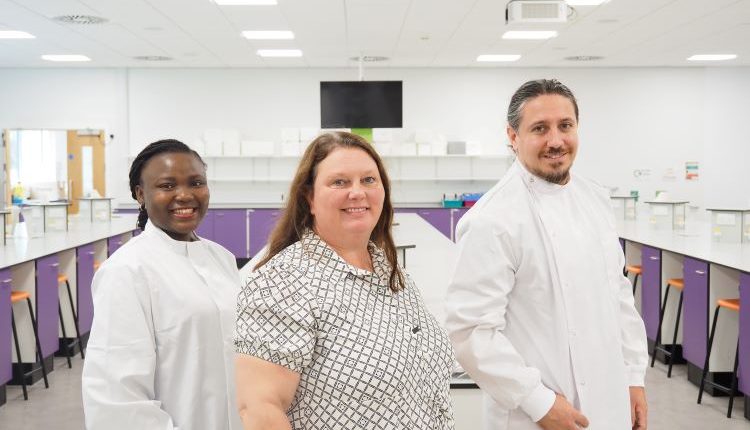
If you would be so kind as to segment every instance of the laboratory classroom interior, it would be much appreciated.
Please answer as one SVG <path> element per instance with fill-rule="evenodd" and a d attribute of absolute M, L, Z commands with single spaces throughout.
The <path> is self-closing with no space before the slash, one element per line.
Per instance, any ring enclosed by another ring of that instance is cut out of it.
<path fill-rule="evenodd" d="M 506 136 L 506 113 L 510 97 L 519 86 L 530 79 L 556 78 L 572 89 L 580 106 L 579 151 L 572 171 L 609 188 L 627 271 L 655 360 L 646 377 L 650 429 L 750 429 L 750 347 L 750 144 L 747 130 L 750 93 L 750 0 L 128 0 L 0 0 L 0 128 L 3 134 L 3 222 L 0 262 L 0 429 L 83 429 L 81 390 L 82 359 L 93 317 L 91 282 L 97 267 L 135 234 L 135 203 L 128 186 L 129 164 L 147 144 L 163 138 L 176 138 L 198 151 L 206 162 L 212 202 L 198 234 L 221 244 L 234 254 L 244 275 L 264 245 L 286 201 L 290 180 L 305 146 L 327 127 L 320 119 L 330 107 L 321 101 L 322 82 L 399 82 L 399 125 L 360 129 L 383 158 L 392 182 L 399 259 L 421 290 L 430 311 L 444 319 L 444 298 L 457 252 L 455 227 L 474 202 L 498 181 L 516 160 Z M 465 375 L 456 374 L 450 385 L 457 430 L 482 429 L 482 391 Z M 738 386 L 728 419 L 729 396 L 709 383 L 700 405 L 696 402 L 705 366 L 709 382 Z M 737 306 L 713 317 L 719 299 L 739 299 Z M 41 370 L 42 361 L 48 370 L 47 388 Z"/>

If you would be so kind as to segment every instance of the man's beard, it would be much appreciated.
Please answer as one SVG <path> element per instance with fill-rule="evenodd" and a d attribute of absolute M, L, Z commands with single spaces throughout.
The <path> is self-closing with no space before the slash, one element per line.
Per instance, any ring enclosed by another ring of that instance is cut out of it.
<path fill-rule="evenodd" d="M 560 185 L 564 185 L 569 179 L 569 169 L 565 169 L 564 171 L 547 173 L 549 172 L 536 172 L 537 176 L 541 177 L 543 179 L 548 182 Z"/>

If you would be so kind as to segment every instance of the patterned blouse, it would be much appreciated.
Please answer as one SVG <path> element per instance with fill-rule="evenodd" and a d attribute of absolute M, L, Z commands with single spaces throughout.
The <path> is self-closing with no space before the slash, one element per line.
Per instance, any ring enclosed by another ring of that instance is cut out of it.
<path fill-rule="evenodd" d="M 453 351 L 445 331 L 426 309 L 419 290 L 405 273 L 407 287 L 395 295 L 387 286 L 390 268 L 382 250 L 370 243 L 369 248 L 374 268 L 371 272 L 349 265 L 318 236 L 309 230 L 300 241 L 286 248 L 265 265 L 250 275 L 238 299 L 238 318 L 235 339 L 236 352 L 258 357 L 302 374 L 295 396 L 287 415 L 294 430 L 340 429 L 454 429 L 449 389 L 451 367 L 454 360 Z"/>

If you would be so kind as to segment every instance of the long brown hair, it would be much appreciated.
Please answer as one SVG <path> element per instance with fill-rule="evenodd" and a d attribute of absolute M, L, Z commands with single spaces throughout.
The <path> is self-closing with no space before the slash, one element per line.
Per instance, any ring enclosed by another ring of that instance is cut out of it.
<path fill-rule="evenodd" d="M 392 292 L 402 291 L 405 285 L 404 277 L 398 266 L 397 253 L 391 231 L 391 226 L 393 219 L 393 208 L 390 198 L 391 194 L 390 183 L 383 162 L 373 147 L 362 137 L 346 132 L 329 132 L 321 135 L 311 142 L 303 155 L 291 184 L 287 205 L 269 238 L 267 253 L 254 268 L 258 269 L 287 247 L 300 240 L 305 231 L 313 228 L 314 218 L 311 213 L 308 197 L 312 195 L 318 165 L 336 148 L 355 148 L 366 152 L 376 164 L 385 193 L 381 215 L 370 236 L 370 240 L 383 250 L 391 269 L 388 285 Z"/>

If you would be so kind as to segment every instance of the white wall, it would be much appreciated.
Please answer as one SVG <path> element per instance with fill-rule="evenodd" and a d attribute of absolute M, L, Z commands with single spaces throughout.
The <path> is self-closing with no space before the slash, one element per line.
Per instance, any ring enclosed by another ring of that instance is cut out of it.
<path fill-rule="evenodd" d="M 510 95 L 525 80 L 543 77 L 557 77 L 570 86 L 578 96 L 581 109 L 581 146 L 575 170 L 609 186 L 617 186 L 622 193 L 636 188 L 646 198 L 658 189 L 668 189 L 673 197 L 686 198 L 699 205 L 726 204 L 750 204 L 750 195 L 743 173 L 750 154 L 742 124 L 748 112 L 745 104 L 750 96 L 750 70 L 743 68 L 504 69 L 374 69 L 366 72 L 366 79 L 400 79 L 404 81 L 404 129 L 429 128 L 453 138 L 481 140 L 485 153 L 505 152 L 504 117 Z M 194 143 L 205 128 L 237 128 L 245 139 L 279 140 L 281 127 L 315 127 L 319 122 L 318 81 L 356 79 L 356 69 L 240 69 L 30 70 L 0 69 L 0 90 L 7 102 L 0 105 L 0 127 L 103 128 L 117 137 L 108 146 L 108 191 L 128 202 L 126 157 L 157 138 L 174 137 Z M 684 162 L 699 161 L 701 178 L 695 182 L 684 181 Z M 634 178 L 633 170 L 651 170 L 649 178 Z M 440 185 L 426 186 L 427 192 L 440 190 Z M 664 177 L 670 168 L 675 178 Z"/>

